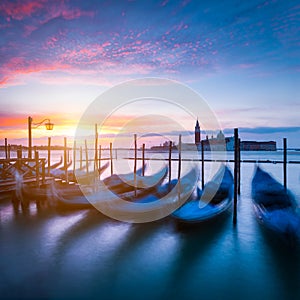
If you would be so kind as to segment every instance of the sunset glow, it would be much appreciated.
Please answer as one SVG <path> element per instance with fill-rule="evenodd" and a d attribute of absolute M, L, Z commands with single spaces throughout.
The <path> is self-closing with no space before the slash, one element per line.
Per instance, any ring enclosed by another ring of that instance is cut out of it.
<path fill-rule="evenodd" d="M 6 136 L 12 143 L 27 144 L 27 117 L 31 116 L 38 121 L 49 117 L 56 126 L 51 134 L 41 128 L 34 131 L 34 138 L 64 136 L 73 137 L 81 116 L 90 104 L 102 93 L 115 85 L 128 80 L 146 77 L 157 77 L 173 79 L 183 83 L 192 88 L 202 96 L 217 116 L 223 129 L 232 134 L 233 127 L 246 128 L 241 138 L 247 138 L 251 128 L 256 139 L 270 139 L 281 140 L 284 132 L 289 139 L 289 145 L 299 146 L 299 72 L 299 6 L 297 1 L 256 1 L 236 3 L 232 1 L 153 1 L 93 2 L 49 0 L 36 1 L 4 0 L 0 2 L 0 27 L 1 31 L 0 54 L 0 97 L 1 101 L 0 120 L 0 144 Z M 107 135 L 116 133 L 132 116 L 127 112 L 109 120 L 101 130 Z M 188 120 L 182 115 L 177 118 L 192 131 L 196 118 Z M 160 132 L 172 131 L 166 124 L 161 124 Z M 196 117 L 201 109 L 196 103 L 193 112 Z M 269 129 L 264 132 L 255 131 L 256 127 Z"/>

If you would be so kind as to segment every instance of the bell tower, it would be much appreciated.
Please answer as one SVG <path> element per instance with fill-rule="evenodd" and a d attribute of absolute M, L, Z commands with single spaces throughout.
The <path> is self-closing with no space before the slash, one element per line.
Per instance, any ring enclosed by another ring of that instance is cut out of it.
<path fill-rule="evenodd" d="M 196 145 L 200 145 L 201 141 L 201 132 L 198 120 L 198 117 L 197 119 L 195 129 L 195 143 Z"/>

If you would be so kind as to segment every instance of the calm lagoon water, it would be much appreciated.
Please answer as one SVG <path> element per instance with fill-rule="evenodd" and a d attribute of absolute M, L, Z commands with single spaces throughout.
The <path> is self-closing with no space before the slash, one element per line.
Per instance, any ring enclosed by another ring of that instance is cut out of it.
<path fill-rule="evenodd" d="M 238 201 L 238 222 L 236 228 L 232 224 L 232 217 L 231 213 L 216 221 L 198 226 L 180 227 L 171 217 L 154 222 L 142 224 L 134 224 L 124 223 L 110 219 L 94 209 L 69 212 L 42 209 L 38 210 L 33 202 L 27 214 L 15 214 L 8 200 L 0 202 L 0 298 L 25 298 L 64 299 L 68 298 L 95 299 L 300 299 L 300 247 L 291 248 L 261 227 L 255 220 L 251 202 L 251 181 L 255 164 L 243 162 L 241 172 L 241 195 Z M 288 186 L 300 202 L 300 164 L 288 164 Z M 241 159 L 260 159 L 281 160 L 282 152 L 269 153 L 265 152 L 251 153 L 244 152 Z M 282 181 L 282 164 L 262 164 L 263 168 L 271 172 L 278 180 Z M 288 160 L 300 160 L 300 152 L 290 152 Z M 172 173 L 176 176 L 178 162 L 174 162 Z M 206 163 L 206 175 L 208 178 L 210 165 Z M 155 169 L 155 164 L 149 166 L 149 172 Z"/>

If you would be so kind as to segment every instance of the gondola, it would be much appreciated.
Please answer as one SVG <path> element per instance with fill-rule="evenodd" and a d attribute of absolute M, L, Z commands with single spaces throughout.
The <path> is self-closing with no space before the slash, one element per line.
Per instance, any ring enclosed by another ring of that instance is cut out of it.
<path fill-rule="evenodd" d="M 83 168 L 75 170 L 75 172 L 70 172 L 69 182 L 70 181 L 72 181 L 78 183 L 82 185 L 90 185 L 94 183 L 95 178 L 99 178 L 99 176 L 103 174 L 106 169 L 108 168 L 109 164 L 109 162 L 107 162 L 99 168 L 87 174 L 87 172 L 83 170 Z"/>
<path fill-rule="evenodd" d="M 103 182 L 111 191 L 117 194 L 122 194 L 135 191 L 133 190 L 143 190 L 149 193 L 149 189 L 162 182 L 165 178 L 168 172 L 168 168 L 169 167 L 165 166 L 156 173 L 150 176 L 141 176 L 142 169 L 138 170 L 135 177 L 134 173 L 122 174 L 114 174 L 104 179 Z"/>
<path fill-rule="evenodd" d="M 50 168 L 50 169 L 54 169 L 59 167 L 59 165 L 61 165 L 63 161 L 63 157 L 61 155 L 60 157 L 60 161 L 51 165 Z"/>
<path fill-rule="evenodd" d="M 62 189 L 57 191 L 57 202 L 58 206 L 62 207 L 63 206 L 73 208 L 84 208 L 91 207 L 91 202 L 86 199 L 86 195 L 94 194 L 93 198 L 94 197 L 104 199 L 115 197 L 124 198 L 124 200 L 131 200 L 129 194 L 134 198 L 134 182 L 129 181 L 124 182 L 120 179 L 125 177 L 130 180 L 135 177 L 133 173 L 127 173 L 129 174 L 118 175 L 112 174 L 114 175 L 108 177 L 106 180 L 95 182 L 94 185 L 80 185 L 80 190 L 84 190 L 84 196 L 82 192 L 77 194 L 70 193 L 66 190 Z M 161 184 L 165 177 L 168 171 L 168 167 L 164 167 L 159 171 L 151 176 L 141 176 L 137 175 L 138 177 L 137 185 L 141 186 L 146 188 L 138 190 L 138 195 L 140 195 L 134 199 L 141 198 L 143 194 L 145 196 L 150 193 L 157 190 L 157 187 Z M 140 174 L 140 170 L 138 170 L 137 174 Z M 126 191 L 124 195 L 123 195 L 122 191 Z M 126 192 L 130 189 L 130 193 Z M 124 187 L 121 186 L 123 182 Z M 111 196 L 113 192 L 114 196 Z"/>
<path fill-rule="evenodd" d="M 276 180 L 268 173 L 257 166 L 252 181 L 252 197 L 255 214 L 259 222 L 271 231 L 287 242 L 292 243 L 300 239 L 300 217 L 297 211 L 297 203 L 292 193 Z"/>
<path fill-rule="evenodd" d="M 76 182 L 80 182 L 82 184 L 91 184 L 94 178 L 100 175 L 106 170 L 109 165 L 108 161 L 107 163 L 103 165 L 100 169 L 94 171 L 94 170 L 90 172 L 87 174 L 83 167 L 75 170 L 75 176 L 73 170 L 69 170 L 67 171 L 68 175 L 68 181 Z M 52 170 L 50 174 L 54 177 L 59 179 L 66 180 L 66 173 L 64 169 L 64 167 L 58 169 Z"/>
<path fill-rule="evenodd" d="M 165 184 L 157 184 L 153 192 L 152 193 L 138 199 L 128 199 L 129 201 L 122 199 L 122 195 L 117 195 L 107 188 L 103 182 L 104 181 L 100 181 L 98 190 L 89 192 L 88 190 L 86 196 L 71 197 L 68 199 L 57 194 L 58 206 L 68 209 L 81 209 L 94 207 L 102 209 L 106 207 L 108 211 L 113 209 L 115 213 L 121 215 L 119 216 L 129 215 L 133 216 L 133 220 L 137 216 L 142 218 L 148 212 L 157 216 L 161 215 L 163 217 L 167 210 L 173 207 L 177 208 L 188 199 L 193 191 L 196 182 L 195 178 L 197 173 L 194 168 L 179 180 L 173 180 Z"/>
<path fill-rule="evenodd" d="M 57 168 L 51 168 L 50 171 L 50 175 L 57 178 L 64 179 L 63 177 L 65 176 L 65 169 L 67 169 L 72 165 L 72 160 L 71 160 L 67 163 L 66 167 L 64 166 Z M 69 170 L 68 171 L 68 173 L 74 172 Z"/>
<path fill-rule="evenodd" d="M 40 185 L 38 188 L 34 185 L 30 185 L 20 184 L 20 191 L 22 195 L 22 198 L 28 201 L 33 200 L 39 201 L 46 200 L 50 200 L 58 198 L 66 199 L 67 201 L 73 197 L 84 197 L 82 190 L 86 190 L 84 191 L 87 192 L 94 189 L 93 185 L 95 179 L 105 171 L 109 165 L 109 163 L 107 163 L 101 167 L 99 171 L 92 172 L 87 175 L 85 172 L 80 172 L 80 170 L 76 173 L 77 175 L 74 180 L 74 182 L 80 181 L 80 186 L 77 184 L 71 184 L 56 182 L 51 185 Z M 138 170 L 138 174 L 140 174 L 141 170 Z M 73 171 L 69 172 L 73 175 Z M 111 184 L 115 183 L 112 180 Z"/>
<path fill-rule="evenodd" d="M 37 188 L 35 185 L 31 185 L 21 184 L 21 190 L 23 199 L 30 200 L 47 200 L 51 201 L 52 199 L 56 197 L 57 193 L 65 197 L 79 196 L 83 195 L 80 188 L 78 184 L 71 184 L 65 183 L 55 182 L 51 185 L 47 184 L 41 185 Z M 86 181 L 87 183 L 92 181 L 91 178 L 96 176 L 102 174 L 107 167 L 108 167 L 109 163 L 104 164 L 97 175 L 93 174 L 85 175 L 86 174 L 81 175 L 81 182 Z M 92 189 L 88 183 L 85 188 L 88 189 Z M 73 170 L 72 173 L 73 175 Z"/>
<path fill-rule="evenodd" d="M 233 178 L 232 173 L 226 165 L 222 164 L 217 172 L 212 179 L 204 187 L 203 192 L 197 187 L 197 192 L 196 199 L 192 199 L 188 201 L 182 206 L 180 208 L 173 212 L 171 216 L 180 222 L 185 223 L 198 223 L 210 220 L 222 214 L 228 210 L 232 206 L 233 188 Z"/>

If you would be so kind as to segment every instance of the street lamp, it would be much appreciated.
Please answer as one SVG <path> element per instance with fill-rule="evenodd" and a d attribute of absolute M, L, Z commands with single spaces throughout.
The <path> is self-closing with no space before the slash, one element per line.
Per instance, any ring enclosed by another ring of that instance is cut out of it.
<path fill-rule="evenodd" d="M 53 130 L 54 124 L 50 122 L 50 119 L 45 119 L 40 122 L 36 123 L 33 123 L 33 121 L 32 117 L 29 116 L 28 119 L 28 158 L 31 159 L 32 157 L 32 129 L 33 129 L 37 128 L 43 124 L 45 125 L 47 131 L 48 130 Z"/>

